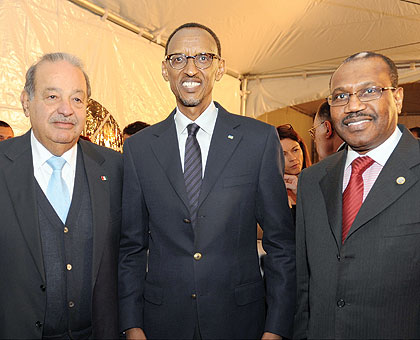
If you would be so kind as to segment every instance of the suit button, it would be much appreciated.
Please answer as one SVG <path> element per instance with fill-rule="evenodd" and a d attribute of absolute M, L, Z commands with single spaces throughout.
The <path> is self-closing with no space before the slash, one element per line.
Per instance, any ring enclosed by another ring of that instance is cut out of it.
<path fill-rule="evenodd" d="M 337 301 L 337 305 L 340 309 L 341 308 L 345 306 L 345 301 L 342 299 L 341 299 Z"/>
<path fill-rule="evenodd" d="M 68 227 L 64 227 L 64 233 L 68 233 L 69 230 Z"/>
<path fill-rule="evenodd" d="M 202 258 L 202 254 L 197 252 L 197 253 L 194 254 L 194 259 L 198 261 L 199 260 Z"/>
<path fill-rule="evenodd" d="M 39 321 L 36 321 L 35 326 L 36 324 L 36 327 L 40 328 L 44 325 Z"/>
<path fill-rule="evenodd" d="M 198 296 L 194 293 L 191 295 L 192 299 L 196 299 L 197 297 Z"/>
<path fill-rule="evenodd" d="M 47 290 L 46 289 L 46 286 L 44 285 L 40 285 L 40 289 L 43 291 Z"/>
<path fill-rule="evenodd" d="M 75 304 L 74 303 L 73 301 L 69 301 L 68 304 L 69 308 L 73 308 Z"/>
<path fill-rule="evenodd" d="M 67 264 L 66 268 L 67 268 L 68 271 L 72 270 L 72 265 L 71 264 Z"/>
<path fill-rule="evenodd" d="M 189 223 L 187 224 L 191 223 L 191 220 L 186 218 L 184 219 L 183 220 L 184 223 Z"/>

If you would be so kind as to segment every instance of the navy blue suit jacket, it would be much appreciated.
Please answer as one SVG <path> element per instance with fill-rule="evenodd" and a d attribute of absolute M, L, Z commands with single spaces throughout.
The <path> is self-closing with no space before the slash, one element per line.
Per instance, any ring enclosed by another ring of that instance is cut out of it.
<path fill-rule="evenodd" d="M 259 338 L 264 330 L 290 337 L 295 306 L 295 251 L 294 228 L 287 202 L 287 196 L 283 180 L 283 156 L 276 129 L 257 120 L 230 114 L 217 103 L 218 115 L 211 142 L 199 200 L 197 225 L 193 228 L 190 222 L 189 205 L 184 182 L 174 119 L 174 110 L 166 120 L 140 132 L 126 141 L 124 156 L 123 223 L 120 250 L 119 284 L 120 302 L 120 320 L 122 330 L 141 326 L 149 338 L 192 338 L 197 314 L 203 338 Z M 265 266 L 266 288 L 260 273 L 256 244 L 257 221 L 264 230 Z M 193 258 L 196 253 L 202 254 L 200 260 Z"/>

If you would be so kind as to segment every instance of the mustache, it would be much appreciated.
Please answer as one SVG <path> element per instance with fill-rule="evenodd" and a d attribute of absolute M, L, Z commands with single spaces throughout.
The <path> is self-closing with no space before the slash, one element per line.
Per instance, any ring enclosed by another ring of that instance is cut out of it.
<path fill-rule="evenodd" d="M 346 124 L 349 120 L 351 120 L 355 118 L 364 117 L 368 117 L 374 120 L 377 118 L 375 114 L 367 113 L 357 112 L 356 112 L 348 114 L 345 118 L 342 119 L 342 124 Z"/>
<path fill-rule="evenodd" d="M 75 125 L 77 124 L 77 119 L 76 119 L 73 117 L 55 116 L 54 116 L 49 119 L 49 123 L 63 123 L 70 124 L 68 123 Z"/>

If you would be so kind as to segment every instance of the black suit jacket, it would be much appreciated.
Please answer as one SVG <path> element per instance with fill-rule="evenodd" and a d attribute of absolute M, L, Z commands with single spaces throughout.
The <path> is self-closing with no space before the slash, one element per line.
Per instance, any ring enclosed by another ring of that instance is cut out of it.
<path fill-rule="evenodd" d="M 349 338 L 353 339 L 420 338 L 420 175 L 420 143 L 403 126 L 399 126 L 403 133 L 401 139 L 385 165 L 364 202 L 350 230 L 345 243 L 341 246 L 342 210 L 342 187 L 344 167 L 347 151 L 341 151 L 302 172 L 299 180 L 298 197 L 297 232 L 298 310 L 295 323 L 295 338 Z"/>
<path fill-rule="evenodd" d="M 0 228 L 2 236 L 0 240 L 0 338 L 23 338 L 32 339 L 41 338 L 46 305 L 46 295 L 44 287 L 48 287 L 45 277 L 41 244 L 30 138 L 30 131 L 24 135 L 0 143 Z M 79 142 L 83 155 L 90 193 L 93 217 L 92 319 L 92 337 L 97 338 L 118 338 L 117 271 L 119 236 L 121 220 L 122 159 L 120 154 L 81 139 Z"/>
<path fill-rule="evenodd" d="M 252 119 L 230 114 L 217 103 L 218 115 L 212 138 L 200 195 L 197 224 L 193 230 L 190 220 L 189 205 L 182 170 L 173 112 L 166 120 L 142 131 L 126 141 L 124 152 L 123 225 L 121 240 L 119 277 L 121 326 L 123 330 L 134 327 L 142 327 L 149 338 L 192 338 L 197 314 L 203 338 L 256 338 L 262 336 L 263 329 L 286 336 L 291 336 L 293 313 L 295 305 L 295 261 L 294 228 L 287 202 L 287 195 L 282 177 L 283 161 L 279 139 L 274 127 Z M 266 290 L 260 272 L 256 244 L 256 225 L 258 221 L 264 230 L 264 247 L 268 254 L 265 260 Z M 193 255 L 200 253 L 202 258 L 196 260 Z M 268 305 L 265 319 L 265 301 Z"/>

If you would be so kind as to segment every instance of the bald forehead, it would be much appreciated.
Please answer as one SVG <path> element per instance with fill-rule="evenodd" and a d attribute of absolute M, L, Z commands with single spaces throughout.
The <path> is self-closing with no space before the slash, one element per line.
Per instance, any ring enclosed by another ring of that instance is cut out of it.
<path fill-rule="evenodd" d="M 200 52 L 209 52 L 217 54 L 217 46 L 216 42 L 209 32 L 203 29 L 196 27 L 186 27 L 176 32 L 170 41 L 168 47 L 168 54 L 177 53 L 183 53 L 182 48 L 192 46 L 204 46 L 207 50 Z"/>

